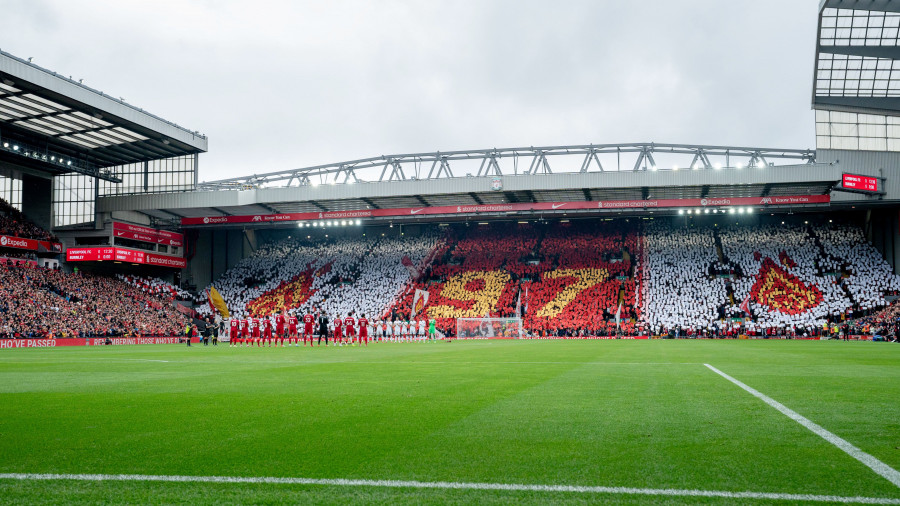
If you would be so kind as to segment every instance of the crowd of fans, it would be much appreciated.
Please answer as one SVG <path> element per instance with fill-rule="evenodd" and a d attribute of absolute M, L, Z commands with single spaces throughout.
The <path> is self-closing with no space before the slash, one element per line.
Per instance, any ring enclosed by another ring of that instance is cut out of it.
<path fill-rule="evenodd" d="M 643 270 L 643 315 L 653 334 L 733 336 L 822 336 L 838 332 L 842 322 L 855 314 L 868 314 L 886 305 L 885 295 L 900 290 L 900 278 L 892 273 L 889 265 L 864 238 L 860 229 L 844 225 L 769 225 L 714 228 L 708 227 L 674 229 L 658 224 L 647 227 L 644 236 L 646 265 Z"/>
<path fill-rule="evenodd" d="M 170 302 L 129 285 L 115 278 L 84 273 L 69 274 L 59 270 L 34 267 L 20 267 L 0 265 L 0 334 L 0 338 L 46 338 L 127 336 L 171 336 L 180 334 L 190 320 L 175 310 Z"/>
<path fill-rule="evenodd" d="M 429 291 L 428 316 L 437 318 L 437 328 L 446 333 L 453 332 L 458 317 L 515 317 L 518 307 L 526 334 L 537 337 L 613 335 L 617 332 L 634 333 L 635 291 L 631 253 L 639 249 L 638 235 L 635 230 L 625 231 L 609 228 L 601 223 L 585 224 L 565 223 L 551 226 L 520 224 L 512 228 L 505 224 L 479 226 L 447 239 L 447 253 L 436 261 L 412 288 Z M 411 291 L 392 308 L 392 314 L 410 314 L 415 291 Z M 619 326 L 613 319 L 619 313 Z"/>
<path fill-rule="evenodd" d="M 318 307 L 329 315 L 340 314 L 344 316 L 351 311 L 377 318 L 407 286 L 411 279 L 410 271 L 403 263 L 404 257 L 414 266 L 418 266 L 429 253 L 439 245 L 439 236 L 433 233 L 415 237 L 368 237 L 333 239 L 322 242 L 312 242 L 301 239 L 290 239 L 261 246 L 255 254 L 241 261 L 212 284 L 221 295 L 235 317 L 264 316 L 283 310 L 302 315 Z M 197 310 L 204 315 L 211 313 L 209 306 L 202 306 Z"/>
<path fill-rule="evenodd" d="M 881 310 L 887 305 L 886 295 L 900 292 L 900 280 L 857 228 L 844 225 L 775 225 L 679 228 L 659 220 L 638 228 L 597 222 L 502 224 L 453 228 L 416 237 L 370 238 L 365 237 L 318 240 L 290 239 L 267 244 L 213 282 L 235 317 L 264 316 L 286 309 L 300 315 L 319 309 L 330 315 L 365 314 L 371 319 L 410 320 L 417 290 L 429 292 L 424 316 L 436 318 L 439 332 L 453 335 L 458 317 L 522 317 L 525 336 L 538 337 L 632 335 L 643 334 L 679 337 L 818 337 L 894 328 L 900 309 Z M 132 277 L 122 280 L 152 295 L 177 296 L 177 289 L 157 280 Z M 206 316 L 212 312 L 205 303 L 198 310 Z"/>
<path fill-rule="evenodd" d="M 33 223 L 29 220 L 17 209 L 11 205 L 4 199 L 0 198 L 0 235 L 12 236 L 22 238 L 45 241 L 58 242 L 57 238 L 49 232 Z"/>
<path fill-rule="evenodd" d="M 128 275 L 117 274 L 116 278 L 125 283 L 139 289 L 145 293 L 157 296 L 163 299 L 168 300 L 196 301 L 198 298 L 192 293 L 159 278 L 142 276 L 132 274 Z"/>

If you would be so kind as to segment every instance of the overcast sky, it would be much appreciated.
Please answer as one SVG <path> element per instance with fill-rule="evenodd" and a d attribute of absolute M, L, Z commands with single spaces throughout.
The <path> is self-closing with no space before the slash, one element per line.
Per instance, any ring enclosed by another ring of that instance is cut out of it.
<path fill-rule="evenodd" d="M 385 154 L 498 147 L 645 141 L 792 148 L 814 148 L 814 120 L 810 107 L 818 0 L 464 1 L 239 1 L 4 0 L 0 14 L 0 48 L 58 73 L 84 79 L 84 83 L 209 137 L 209 152 L 201 156 L 200 180 L 211 180 Z"/>

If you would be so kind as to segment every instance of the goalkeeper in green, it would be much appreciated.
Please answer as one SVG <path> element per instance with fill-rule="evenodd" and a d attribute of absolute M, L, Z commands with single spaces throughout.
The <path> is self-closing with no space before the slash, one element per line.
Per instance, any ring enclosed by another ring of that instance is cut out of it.
<path fill-rule="evenodd" d="M 433 343 L 436 339 L 436 321 L 433 317 L 428 320 L 428 336 Z"/>

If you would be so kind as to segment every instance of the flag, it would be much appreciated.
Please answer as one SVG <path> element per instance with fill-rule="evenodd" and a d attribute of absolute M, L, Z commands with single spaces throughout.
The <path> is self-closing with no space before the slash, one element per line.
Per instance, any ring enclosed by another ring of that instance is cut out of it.
<path fill-rule="evenodd" d="M 424 309 L 428 302 L 429 294 L 427 290 L 416 289 L 414 296 L 413 303 L 411 318 L 417 314 Z"/>
<path fill-rule="evenodd" d="M 224 300 L 217 290 L 214 287 L 210 286 L 208 293 L 208 297 L 209 301 L 214 307 L 224 318 L 228 318 L 230 314 L 226 304 Z"/>
<path fill-rule="evenodd" d="M 528 310 L 529 295 L 528 294 L 528 286 L 526 286 L 525 289 L 525 300 L 524 313 L 527 314 Z"/>
<path fill-rule="evenodd" d="M 415 281 L 417 281 L 421 275 L 421 273 L 415 266 L 409 256 L 405 255 L 401 258 L 401 263 L 410 273 L 411 278 Z"/>
<path fill-rule="evenodd" d="M 748 316 L 752 314 L 750 310 L 749 303 L 749 294 L 748 294 L 740 305 L 739 308 L 748 315 Z"/>
<path fill-rule="evenodd" d="M 519 290 L 517 300 L 515 315 L 517 318 L 522 316 L 521 309 L 521 290 Z"/>
<path fill-rule="evenodd" d="M 621 301 L 616 312 L 615 317 L 616 325 L 618 329 L 619 325 L 620 325 L 621 317 L 622 304 Z"/>

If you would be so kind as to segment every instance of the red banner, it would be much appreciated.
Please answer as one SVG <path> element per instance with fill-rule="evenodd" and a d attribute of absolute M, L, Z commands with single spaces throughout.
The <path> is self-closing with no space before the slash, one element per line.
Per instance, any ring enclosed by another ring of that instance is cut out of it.
<path fill-rule="evenodd" d="M 824 204 L 830 203 L 830 195 L 810 195 L 806 196 L 790 196 L 723 198 L 593 201 L 496 204 L 384 209 L 324 212 L 290 213 L 262 215 L 225 216 L 205 217 L 186 217 L 181 220 L 181 225 L 210 225 L 324 220 L 430 215 L 493 213 L 507 213 L 527 211 L 560 211 L 579 210 L 710 207 Z"/>
<path fill-rule="evenodd" d="M 0 349 L 23 348 L 38 348 L 72 346 L 101 346 L 106 344 L 106 338 L 62 338 L 60 339 L 0 339 Z M 180 339 L 185 339 L 178 337 L 110 337 L 111 345 L 131 345 L 154 344 L 178 344 Z M 200 338 L 194 337 L 190 339 L 192 343 L 198 343 Z"/>
<path fill-rule="evenodd" d="M 41 252 L 61 252 L 62 250 L 60 244 L 47 241 L 41 241 L 30 239 L 16 237 L 12 236 L 0 235 L 0 247 L 4 247 L 22 249 Z"/>
<path fill-rule="evenodd" d="M 186 259 L 180 257 L 168 256 L 116 247 L 91 247 L 89 248 L 69 248 L 66 252 L 66 260 L 71 262 L 84 261 L 113 261 L 142 264 L 176 268 L 186 268 Z"/>
<path fill-rule="evenodd" d="M 117 222 L 113 222 L 113 233 L 115 237 L 119 237 L 151 243 L 165 244 L 165 245 L 181 247 L 184 243 L 184 238 L 182 234 L 135 225 Z"/>

